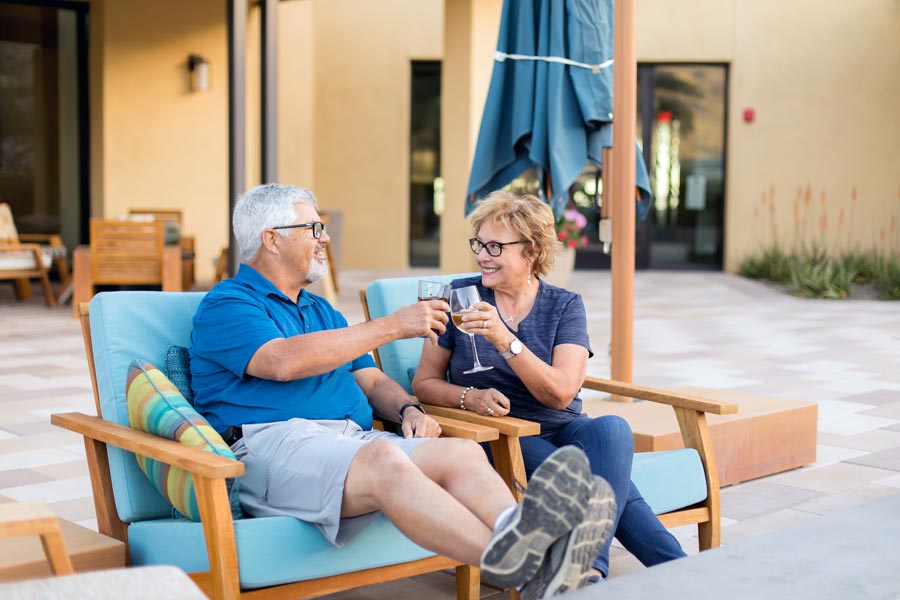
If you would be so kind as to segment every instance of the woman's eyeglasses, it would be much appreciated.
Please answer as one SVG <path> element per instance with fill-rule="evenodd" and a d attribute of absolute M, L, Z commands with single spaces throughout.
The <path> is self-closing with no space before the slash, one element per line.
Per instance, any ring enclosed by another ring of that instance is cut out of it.
<path fill-rule="evenodd" d="M 488 254 L 493 257 L 497 257 L 501 255 L 504 247 L 510 245 L 523 243 L 527 243 L 527 240 L 521 240 L 507 243 L 493 242 L 483 243 L 477 238 L 471 238 L 469 241 L 470 248 L 474 254 L 478 255 L 482 249 L 486 249 Z"/>
<path fill-rule="evenodd" d="M 325 232 L 326 228 L 325 223 L 318 221 L 320 222 L 314 222 L 273 227 L 270 229 L 281 229 L 304 228 L 312 228 L 312 232 L 314 239 L 320 239 L 323 232 Z"/>

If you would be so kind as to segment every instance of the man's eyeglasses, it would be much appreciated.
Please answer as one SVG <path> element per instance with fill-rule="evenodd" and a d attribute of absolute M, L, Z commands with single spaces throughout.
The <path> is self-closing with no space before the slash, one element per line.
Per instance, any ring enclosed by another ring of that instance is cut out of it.
<path fill-rule="evenodd" d="M 323 232 L 325 232 L 326 228 L 325 224 L 321 222 L 309 222 L 311 223 L 306 223 L 272 227 L 271 229 L 281 229 L 304 228 L 312 228 L 312 232 L 314 239 L 320 239 Z"/>
<path fill-rule="evenodd" d="M 527 240 L 521 240 L 507 243 L 493 242 L 483 243 L 477 238 L 471 238 L 469 241 L 470 247 L 473 253 L 477 255 L 481 252 L 482 249 L 486 249 L 489 255 L 493 257 L 497 257 L 501 255 L 504 247 L 510 245 L 523 243 L 527 243 Z"/>

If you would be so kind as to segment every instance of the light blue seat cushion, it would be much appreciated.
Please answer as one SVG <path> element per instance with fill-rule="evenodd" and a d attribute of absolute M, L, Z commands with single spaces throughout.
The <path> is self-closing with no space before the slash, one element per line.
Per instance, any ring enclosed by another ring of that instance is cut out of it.
<path fill-rule="evenodd" d="M 234 522 L 240 574 L 241 589 L 253 589 L 400 563 L 435 556 L 405 537 L 382 515 L 344 546 L 339 549 L 330 544 L 314 526 L 290 517 L 267 517 L 243 519 Z M 163 519 L 134 523 L 128 528 L 129 551 L 133 565 L 174 565 L 189 573 L 208 571 L 209 567 L 201 524 L 182 519 Z"/>
<path fill-rule="evenodd" d="M 90 317 L 93 351 L 102 418 L 129 427 L 126 397 L 126 381 L 130 363 L 137 358 L 158 365 L 164 365 L 168 348 L 174 345 L 189 347 L 193 316 L 204 294 L 145 291 L 99 292 L 90 303 Z M 133 453 L 109 446 L 108 451 L 112 484 L 118 513 L 121 520 L 128 523 L 137 520 L 164 518 L 172 515 L 172 506 L 153 486 L 147 477 L 140 469 Z"/>
<path fill-rule="evenodd" d="M 418 281 L 423 279 L 435 281 L 450 282 L 456 279 L 478 275 L 478 273 L 467 273 L 466 274 L 434 275 L 416 277 L 381 279 L 370 283 L 366 288 L 366 298 L 371 319 L 379 318 L 392 313 L 402 306 L 417 301 Z M 378 349 L 383 371 L 392 379 L 403 387 L 408 393 L 412 394 L 411 382 L 420 357 L 424 339 L 406 339 L 392 342 L 383 346 Z"/>
<path fill-rule="evenodd" d="M 694 448 L 676 450 L 635 453 L 633 463 L 632 480 L 656 515 L 689 506 L 706 499 L 707 495 L 705 476 L 699 455 Z"/>

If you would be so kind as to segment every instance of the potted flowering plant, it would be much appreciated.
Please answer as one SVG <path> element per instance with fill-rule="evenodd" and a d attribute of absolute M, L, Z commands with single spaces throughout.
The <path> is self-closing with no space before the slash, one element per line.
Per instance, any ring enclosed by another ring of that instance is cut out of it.
<path fill-rule="evenodd" d="M 588 245 L 588 237 L 582 232 L 587 223 L 587 218 L 575 208 L 569 208 L 564 211 L 562 216 L 556 224 L 556 230 L 558 238 L 566 248 L 576 249 L 584 247 Z"/>

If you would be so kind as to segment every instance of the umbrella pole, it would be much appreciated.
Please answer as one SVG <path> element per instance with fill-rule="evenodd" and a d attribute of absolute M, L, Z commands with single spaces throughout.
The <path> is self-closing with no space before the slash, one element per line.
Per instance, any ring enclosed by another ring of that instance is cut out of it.
<path fill-rule="evenodd" d="M 635 8 L 634 0 L 617 0 L 614 4 L 614 109 L 613 146 L 612 211 L 613 241 L 611 263 L 611 377 L 616 380 L 631 382 L 633 377 L 633 349 L 635 225 L 635 163 L 634 156 L 636 125 L 636 87 Z M 614 400 L 628 400 L 628 398 L 613 396 Z"/>

